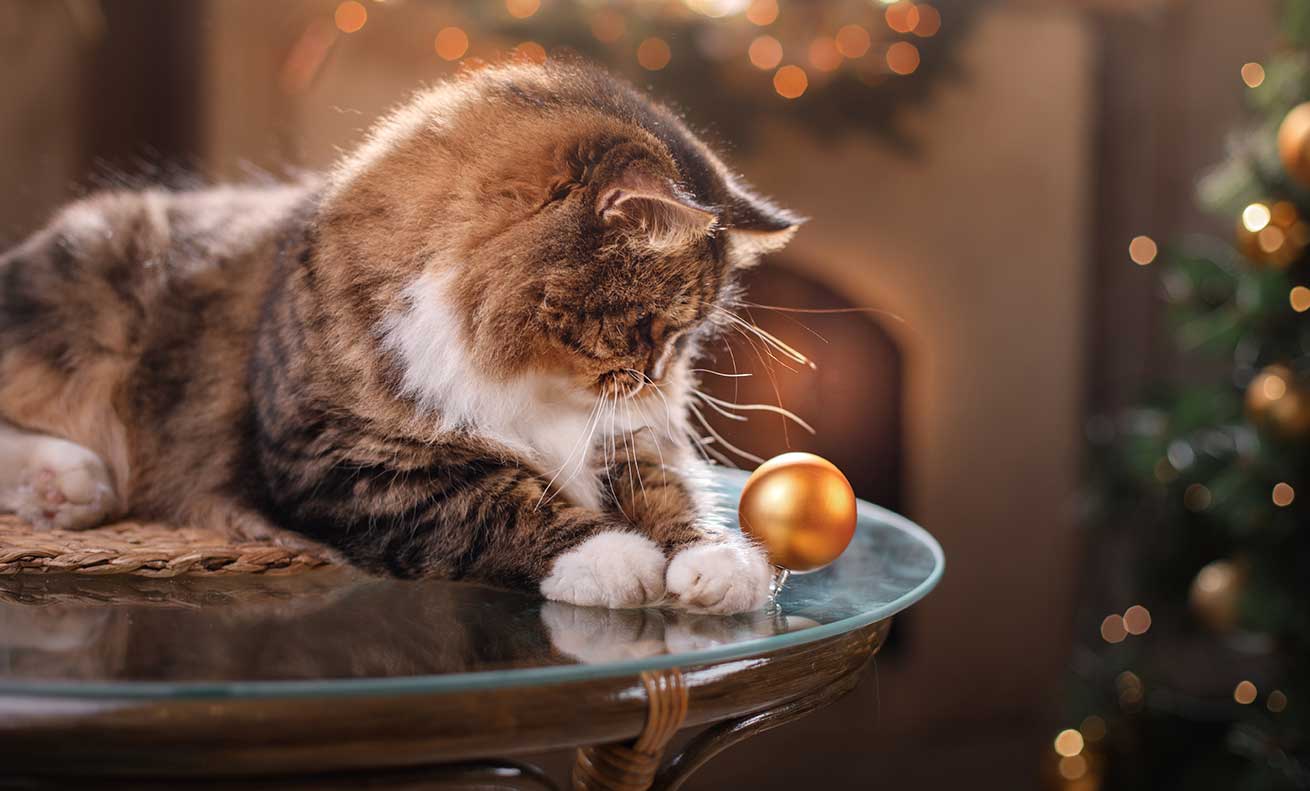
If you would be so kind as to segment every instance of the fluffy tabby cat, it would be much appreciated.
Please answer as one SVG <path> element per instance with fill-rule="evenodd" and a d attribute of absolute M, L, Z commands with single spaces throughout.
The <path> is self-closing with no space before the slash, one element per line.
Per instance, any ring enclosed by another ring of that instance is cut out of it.
<path fill-rule="evenodd" d="M 361 146 L 325 176 L 277 187 L 105 192 L 69 205 L 43 230 L 0 258 L 0 470 L 0 507 L 44 527 L 86 528 L 120 516 L 214 525 L 245 537 L 320 541 L 363 567 L 404 576 L 443 576 L 537 589 L 549 598 L 587 605 L 640 606 L 665 600 L 717 613 L 752 610 L 766 600 L 771 571 L 759 549 L 724 530 L 701 500 L 687 408 L 698 347 L 726 321 L 739 271 L 788 241 L 799 220 L 751 191 L 674 114 L 593 68 L 559 65 L 485 68 L 423 93 L 379 123 Z"/>

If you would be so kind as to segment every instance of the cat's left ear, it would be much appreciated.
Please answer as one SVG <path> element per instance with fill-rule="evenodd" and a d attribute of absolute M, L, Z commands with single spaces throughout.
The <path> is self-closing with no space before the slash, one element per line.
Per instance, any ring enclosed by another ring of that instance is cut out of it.
<path fill-rule="evenodd" d="M 646 234 L 653 246 L 672 246 L 708 236 L 718 221 L 717 215 L 707 207 L 702 206 L 670 180 L 638 164 L 629 166 L 601 190 L 596 203 L 596 212 L 606 224 L 624 225 Z"/>
<path fill-rule="evenodd" d="M 778 251 L 788 244 L 805 219 L 742 187 L 734 185 L 733 196 L 725 214 L 725 232 L 743 267 L 753 265 L 761 255 Z"/>

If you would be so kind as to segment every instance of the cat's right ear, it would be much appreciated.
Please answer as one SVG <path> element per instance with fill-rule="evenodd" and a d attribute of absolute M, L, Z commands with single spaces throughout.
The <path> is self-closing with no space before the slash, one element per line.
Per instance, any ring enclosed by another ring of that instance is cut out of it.
<path fill-rule="evenodd" d="M 743 185 L 733 184 L 733 196 L 726 212 L 725 231 L 738 255 L 740 265 L 750 266 L 757 262 L 759 256 L 780 250 L 788 244 L 805 219 L 752 192 Z"/>
<path fill-rule="evenodd" d="M 678 246 L 709 235 L 718 221 L 717 215 L 708 208 L 700 205 L 670 180 L 639 165 L 630 165 L 600 191 L 595 207 L 598 216 L 608 225 L 623 225 L 647 235 L 652 245 L 657 247 Z"/>

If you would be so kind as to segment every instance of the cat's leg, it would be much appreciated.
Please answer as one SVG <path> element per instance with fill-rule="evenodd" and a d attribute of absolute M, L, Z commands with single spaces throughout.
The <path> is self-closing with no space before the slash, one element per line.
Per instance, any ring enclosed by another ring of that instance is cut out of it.
<path fill-rule="evenodd" d="M 721 514 L 716 514 L 706 492 L 708 472 L 700 462 L 681 456 L 675 466 L 661 457 L 651 438 L 641 432 L 628 438 L 628 453 L 618 453 L 618 462 L 608 470 L 608 480 L 602 488 L 616 509 L 660 546 L 671 559 L 667 567 L 665 588 L 669 597 L 683 607 L 706 612 L 733 613 L 757 610 L 767 604 L 774 571 L 762 549 L 725 525 Z"/>
<path fill-rule="evenodd" d="M 304 453 L 290 440 L 263 446 L 264 469 L 273 479 L 270 484 L 276 522 L 338 549 L 356 564 L 404 577 L 430 576 L 481 581 L 504 586 L 535 589 L 547 598 L 585 606 L 636 607 L 657 603 L 663 599 L 667 558 L 659 545 L 617 515 L 577 506 L 546 493 L 547 481 L 524 465 L 455 448 L 421 451 L 438 457 L 410 463 L 392 449 L 385 453 L 389 463 L 379 465 L 353 459 L 330 460 L 308 470 Z"/>
<path fill-rule="evenodd" d="M 117 508 L 117 499 L 107 467 L 95 453 L 78 444 L 47 435 L 26 431 L 0 420 L 0 511 L 13 513 L 25 521 L 42 528 L 82 529 L 102 524 Z"/>

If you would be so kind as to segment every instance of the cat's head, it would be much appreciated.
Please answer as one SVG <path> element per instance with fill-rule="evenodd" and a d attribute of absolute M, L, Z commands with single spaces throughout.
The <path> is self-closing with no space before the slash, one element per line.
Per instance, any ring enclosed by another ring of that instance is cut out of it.
<path fill-rule="evenodd" d="M 727 322 L 739 272 L 788 242 L 801 220 L 757 195 L 672 113 L 595 69 L 569 65 L 489 68 L 422 95 L 379 127 L 359 154 L 345 163 L 328 198 L 328 217 L 346 218 L 359 253 L 353 258 L 376 279 L 367 289 L 393 314 L 401 306 L 418 315 L 426 307 L 458 315 L 461 338 L 482 371 L 504 378 L 532 370 L 566 380 L 580 392 L 631 395 L 685 367 L 702 337 Z"/>

